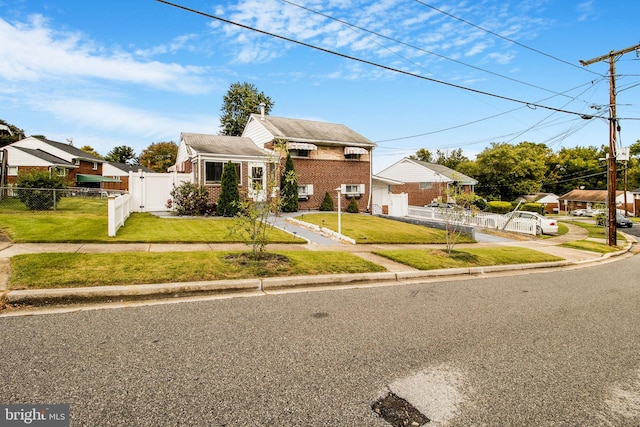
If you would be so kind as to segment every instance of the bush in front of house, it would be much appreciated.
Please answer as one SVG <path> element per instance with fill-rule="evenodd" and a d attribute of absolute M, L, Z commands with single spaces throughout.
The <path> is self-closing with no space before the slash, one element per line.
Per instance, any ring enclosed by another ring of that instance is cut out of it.
<path fill-rule="evenodd" d="M 193 216 L 213 214 L 214 206 L 209 200 L 209 194 L 206 188 L 195 183 L 185 182 L 179 186 L 174 188 L 170 194 L 173 199 L 171 205 L 177 215 L 184 216 Z"/>
<path fill-rule="evenodd" d="M 513 207 L 510 202 L 500 201 L 487 201 L 487 207 L 486 211 L 492 213 L 505 214 L 511 211 Z"/>
<path fill-rule="evenodd" d="M 235 165 L 230 161 L 224 165 L 221 180 L 221 192 L 217 204 L 217 214 L 226 217 L 232 217 L 236 215 L 240 208 L 240 196 L 238 188 L 238 178 Z"/>
<path fill-rule="evenodd" d="M 66 182 L 63 177 L 57 176 L 55 172 L 51 174 L 47 171 L 33 171 L 28 173 L 19 175 L 16 181 L 16 186 L 19 188 L 18 193 L 19 198 L 29 210 L 48 210 L 55 207 L 59 201 L 63 196 L 64 190 L 67 186 Z"/>
<path fill-rule="evenodd" d="M 347 205 L 346 212 L 351 213 L 359 213 L 359 208 L 355 198 L 351 196 L 349 204 Z"/>
<path fill-rule="evenodd" d="M 326 192 L 323 200 L 319 208 L 320 211 L 333 211 L 334 209 L 333 200 L 328 192 Z"/>
<path fill-rule="evenodd" d="M 291 155 L 287 153 L 284 172 L 281 178 L 281 191 L 282 199 L 281 210 L 284 212 L 297 212 L 299 208 L 298 193 L 298 188 L 297 177 Z"/>
<path fill-rule="evenodd" d="M 524 211 L 534 212 L 539 214 L 544 215 L 544 208 L 542 204 L 538 203 L 525 203 L 520 206 L 519 210 Z"/>

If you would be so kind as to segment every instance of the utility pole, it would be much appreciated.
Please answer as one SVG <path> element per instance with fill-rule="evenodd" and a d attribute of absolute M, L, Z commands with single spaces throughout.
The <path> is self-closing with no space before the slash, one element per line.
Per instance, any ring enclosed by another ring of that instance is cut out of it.
<path fill-rule="evenodd" d="M 610 87 L 609 120 L 609 145 L 608 166 L 608 186 L 607 190 L 608 198 L 607 202 L 608 214 L 608 245 L 613 246 L 617 246 L 616 225 L 616 135 L 617 129 L 616 106 L 615 73 L 615 63 L 618 57 L 630 52 L 640 50 L 640 44 L 617 51 L 612 51 L 605 55 L 585 61 L 580 60 L 581 65 L 586 66 L 598 62 L 605 61 L 609 61 Z"/>

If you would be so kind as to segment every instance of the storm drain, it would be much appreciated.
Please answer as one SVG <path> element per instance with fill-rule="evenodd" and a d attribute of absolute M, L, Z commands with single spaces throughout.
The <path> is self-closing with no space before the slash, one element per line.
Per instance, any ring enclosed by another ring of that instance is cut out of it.
<path fill-rule="evenodd" d="M 393 393 L 389 393 L 385 396 L 373 403 L 372 408 L 378 415 L 394 427 L 405 427 L 410 426 L 415 427 L 422 426 L 431 420 L 421 413 L 413 406 L 408 402 Z"/>

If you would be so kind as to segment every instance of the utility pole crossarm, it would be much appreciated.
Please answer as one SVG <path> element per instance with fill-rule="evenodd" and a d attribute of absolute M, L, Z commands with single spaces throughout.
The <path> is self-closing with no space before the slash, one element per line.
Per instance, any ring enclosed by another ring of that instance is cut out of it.
<path fill-rule="evenodd" d="M 640 50 L 640 44 L 639 44 L 617 51 L 611 51 L 607 54 L 586 61 L 580 60 L 579 62 L 584 66 L 603 61 L 607 61 L 609 65 L 610 91 L 609 114 L 609 152 L 607 158 L 607 200 L 608 224 L 607 241 L 610 246 L 617 246 L 616 225 L 617 227 L 616 218 L 617 213 L 616 198 L 616 182 L 617 178 L 616 163 L 616 134 L 617 124 L 616 112 L 615 65 L 617 56 L 621 56 L 627 53 Z M 625 213 L 627 208 L 625 204 Z"/>
<path fill-rule="evenodd" d="M 586 66 L 590 65 L 597 62 L 605 61 L 615 56 L 623 55 L 630 52 L 634 51 L 638 51 L 640 48 L 640 44 L 639 44 L 617 51 L 612 51 L 608 54 L 597 57 L 586 61 L 582 60 L 579 61 L 581 65 Z"/>

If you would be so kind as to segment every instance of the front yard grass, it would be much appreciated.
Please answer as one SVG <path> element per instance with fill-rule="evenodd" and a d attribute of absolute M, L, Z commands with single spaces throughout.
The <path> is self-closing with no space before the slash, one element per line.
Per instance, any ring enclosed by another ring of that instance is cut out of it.
<path fill-rule="evenodd" d="M 132 243 L 136 242 L 147 243 L 196 243 L 200 242 L 215 243 L 238 243 L 243 241 L 237 237 L 229 234 L 229 229 L 233 223 L 233 218 L 160 218 L 148 213 L 133 213 L 126 222 L 124 227 L 119 229 L 116 237 L 107 237 L 107 199 L 63 198 L 56 211 L 29 211 L 25 208 L 21 211 L 4 209 L 0 202 L 0 231 L 5 232 L 12 241 L 18 243 L 73 243 L 95 242 L 100 243 Z M 304 240 L 277 229 L 271 229 L 268 234 L 269 243 L 305 243 Z"/>
<path fill-rule="evenodd" d="M 594 223 L 579 221 L 573 221 L 572 224 L 583 228 L 588 231 L 588 239 L 563 243 L 559 246 L 582 250 L 590 251 L 605 254 L 615 252 L 622 249 L 622 246 L 610 246 L 605 243 L 607 240 L 607 232 L 605 227 L 599 226 Z M 617 241 L 622 242 L 626 242 L 626 240 L 622 234 L 617 233 Z M 590 239 L 599 239 L 604 242 L 595 241 Z"/>
<path fill-rule="evenodd" d="M 265 261 L 253 261 L 240 256 L 241 252 L 219 251 L 210 252 L 148 253 L 150 252 L 97 254 L 54 253 L 19 255 L 11 258 L 11 275 L 8 288 L 17 289 L 58 288 L 115 285 L 126 285 L 234 279 L 304 275 L 377 272 L 386 271 L 383 267 L 349 253 L 342 253 L 337 257 L 335 252 L 311 251 L 273 251 Z"/>
<path fill-rule="evenodd" d="M 440 244 L 445 243 L 445 231 L 420 225 L 415 225 L 368 215 L 341 213 L 341 230 L 342 234 L 352 238 L 359 244 Z M 296 216 L 295 219 L 328 228 L 337 232 L 338 228 L 338 213 L 313 213 Z M 466 236 L 459 236 L 457 243 L 472 243 L 476 241 Z"/>
<path fill-rule="evenodd" d="M 525 248 L 515 247 L 499 247 L 495 248 L 469 248 L 454 250 L 450 255 L 441 250 L 422 250 L 418 249 L 410 250 L 389 250 L 375 251 L 374 253 L 400 263 L 422 270 L 429 270 L 447 268 L 456 268 L 497 265 L 520 264 L 559 261 L 563 258 Z"/>

